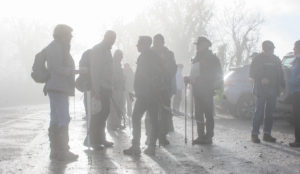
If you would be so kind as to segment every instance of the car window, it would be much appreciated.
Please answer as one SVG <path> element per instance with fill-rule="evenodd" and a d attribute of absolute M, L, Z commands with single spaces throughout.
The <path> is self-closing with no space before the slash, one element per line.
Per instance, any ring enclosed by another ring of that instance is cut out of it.
<path fill-rule="evenodd" d="M 284 57 L 284 59 L 282 61 L 282 65 L 289 67 L 293 66 L 292 65 L 293 60 L 294 62 L 295 57 L 293 56 L 291 57 Z"/>

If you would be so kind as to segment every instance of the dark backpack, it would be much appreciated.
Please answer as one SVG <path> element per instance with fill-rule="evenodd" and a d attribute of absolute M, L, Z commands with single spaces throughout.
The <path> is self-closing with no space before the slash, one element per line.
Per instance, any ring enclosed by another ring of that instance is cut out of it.
<path fill-rule="evenodd" d="M 46 83 L 48 80 L 50 76 L 49 72 L 46 66 L 46 56 L 44 51 L 42 51 L 37 54 L 36 54 L 32 68 L 31 76 L 34 81 L 38 83 Z"/>
<path fill-rule="evenodd" d="M 91 86 L 90 78 L 90 74 L 88 73 L 86 74 L 79 74 L 75 82 L 75 85 L 76 89 L 82 92 L 86 92 L 86 91 L 90 90 Z M 88 72 L 89 70 L 89 64 L 90 54 L 91 50 L 90 49 L 86 51 L 83 54 L 79 63 L 79 67 L 82 68 L 88 68 Z"/>

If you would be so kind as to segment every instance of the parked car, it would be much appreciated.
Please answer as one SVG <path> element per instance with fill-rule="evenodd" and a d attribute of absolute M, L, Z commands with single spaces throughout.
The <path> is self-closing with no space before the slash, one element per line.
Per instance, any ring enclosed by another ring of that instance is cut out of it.
<path fill-rule="evenodd" d="M 225 75 L 224 80 L 224 98 L 221 102 L 221 107 L 227 110 L 234 116 L 244 118 L 250 118 L 253 116 L 255 108 L 255 97 L 253 94 L 253 82 L 249 78 L 249 73 L 250 65 L 246 65 L 244 66 L 230 69 L 230 71 Z M 291 97 L 289 91 L 289 83 L 290 71 L 291 65 L 294 59 L 293 53 L 290 53 L 283 57 L 282 62 L 282 66 L 283 68 L 286 87 L 282 92 L 278 98 L 276 106 L 276 111 L 279 113 L 290 113 L 292 109 L 290 102 Z"/>

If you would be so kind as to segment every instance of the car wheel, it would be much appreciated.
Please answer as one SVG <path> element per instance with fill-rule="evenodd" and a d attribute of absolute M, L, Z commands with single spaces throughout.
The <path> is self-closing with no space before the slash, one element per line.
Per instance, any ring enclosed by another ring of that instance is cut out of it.
<path fill-rule="evenodd" d="M 253 117 L 254 112 L 255 108 L 255 97 L 253 95 L 249 94 L 245 94 L 240 97 L 236 105 L 235 110 L 235 115 L 236 117 L 249 119 Z"/>

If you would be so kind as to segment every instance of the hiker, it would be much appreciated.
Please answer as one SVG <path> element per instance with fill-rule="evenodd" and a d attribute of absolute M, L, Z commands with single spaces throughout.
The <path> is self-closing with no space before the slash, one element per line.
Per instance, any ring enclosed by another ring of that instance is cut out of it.
<path fill-rule="evenodd" d="M 267 40 L 262 43 L 262 53 L 258 54 L 252 61 L 249 72 L 249 77 L 253 80 L 254 84 L 253 92 L 256 97 L 256 105 L 254 114 L 253 119 L 253 123 L 251 137 L 251 141 L 254 143 L 260 143 L 259 134 L 260 125 L 264 122 L 263 136 L 263 140 L 267 142 L 276 142 L 276 138 L 272 137 L 271 133 L 273 122 L 273 117 L 272 115 L 275 108 L 276 103 L 276 99 L 279 95 L 281 90 L 285 87 L 285 83 L 280 59 L 274 55 L 274 51 L 275 47 L 272 41 Z"/>
<path fill-rule="evenodd" d="M 137 45 L 137 49 L 140 54 L 137 61 L 137 66 L 135 76 L 134 84 L 134 88 L 136 99 L 132 116 L 133 135 L 132 144 L 130 148 L 123 151 L 125 155 L 140 155 L 141 151 L 140 149 L 141 127 L 141 120 L 145 112 L 148 111 L 151 122 L 151 128 L 152 126 L 150 137 L 149 144 L 147 148 L 143 153 L 150 155 L 155 155 L 155 149 L 156 143 L 158 136 L 158 120 L 159 96 L 161 93 L 161 89 L 163 78 L 162 79 L 163 68 L 161 58 L 150 48 L 152 43 L 151 37 L 147 36 L 140 36 Z"/>
<path fill-rule="evenodd" d="M 300 147 L 300 40 L 299 40 L 295 42 L 294 47 L 294 51 L 295 59 L 292 66 L 291 73 L 290 83 L 291 89 L 291 93 L 293 97 L 293 113 L 294 117 L 295 137 L 295 141 L 288 144 L 292 147 Z"/>
<path fill-rule="evenodd" d="M 123 57 L 123 52 L 119 49 L 114 52 L 113 59 L 113 75 L 112 94 L 111 107 L 110 112 L 107 123 L 107 128 L 111 130 L 116 130 L 124 128 L 125 125 L 122 125 L 122 121 L 124 121 L 125 114 L 124 109 L 125 111 L 125 77 L 123 71 L 122 64 L 121 64 Z"/>
<path fill-rule="evenodd" d="M 216 90 L 221 88 L 223 84 L 223 75 L 221 65 L 219 60 L 213 52 L 209 49 L 212 45 L 211 41 L 202 36 L 197 38 L 197 42 L 194 43 L 196 46 L 197 51 L 195 56 L 192 60 L 192 67 L 190 77 L 185 79 L 186 83 L 192 83 L 192 93 L 194 101 L 195 111 L 195 116 L 197 124 L 197 129 L 198 137 L 191 143 L 196 144 L 212 144 L 213 140 L 212 139 L 214 135 L 214 103 L 213 99 Z"/>
<path fill-rule="evenodd" d="M 75 70 L 75 67 L 73 59 L 70 53 L 72 34 L 73 29 L 69 26 L 64 24 L 60 24 L 55 27 L 53 34 L 54 39 L 42 52 L 46 58 L 47 62 L 47 66 L 50 76 L 45 85 L 45 89 L 49 97 L 50 103 L 50 124 L 49 129 L 50 150 L 51 148 L 50 157 L 51 160 L 68 161 L 76 161 L 79 156 L 69 151 L 69 132 L 68 134 L 70 120 L 69 107 L 69 96 L 74 96 L 75 92 L 75 74 L 80 72 Z"/>
<path fill-rule="evenodd" d="M 90 68 L 91 90 L 91 115 L 89 131 L 90 135 L 90 143 L 91 147 L 95 150 L 100 150 L 104 147 L 113 147 L 113 142 L 107 141 L 105 131 L 106 125 L 106 121 L 108 117 L 110 110 L 110 104 L 112 96 L 112 87 L 113 65 L 113 61 L 111 51 L 111 49 L 116 39 L 116 32 L 109 30 L 105 34 L 103 40 L 98 44 L 93 47 L 90 54 Z M 88 146 L 87 137 L 84 142 L 84 145 Z"/>

